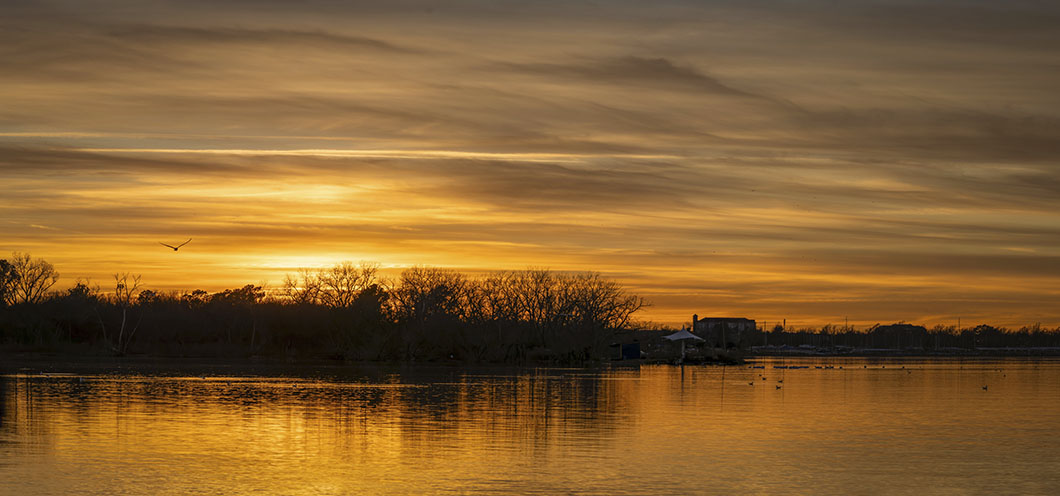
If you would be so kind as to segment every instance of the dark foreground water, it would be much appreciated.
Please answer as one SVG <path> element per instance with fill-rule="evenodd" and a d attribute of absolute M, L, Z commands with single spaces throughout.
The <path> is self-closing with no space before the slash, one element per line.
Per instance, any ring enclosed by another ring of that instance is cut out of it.
<path fill-rule="evenodd" d="M 0 495 L 117 494 L 563 494 L 1060 494 L 1060 362 L 1052 360 L 759 361 L 764 368 L 656 366 L 609 370 L 535 369 L 477 371 L 437 367 L 390 370 L 334 367 L 261 372 L 222 370 L 203 376 L 177 372 L 115 373 L 11 370 L 0 379 Z M 801 370 L 775 366 L 805 365 Z"/>

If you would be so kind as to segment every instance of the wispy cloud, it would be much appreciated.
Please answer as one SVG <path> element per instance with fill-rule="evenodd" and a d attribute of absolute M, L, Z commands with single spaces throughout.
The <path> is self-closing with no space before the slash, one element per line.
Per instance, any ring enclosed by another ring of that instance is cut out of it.
<path fill-rule="evenodd" d="M 662 57 L 649 58 L 634 56 L 625 56 L 603 60 L 583 60 L 564 64 L 554 63 L 517 63 L 511 62 L 499 64 L 496 69 L 501 72 L 514 72 L 540 76 L 546 78 L 570 78 L 583 80 L 594 84 L 629 85 L 662 89 L 674 89 L 726 96 L 768 100 L 763 96 L 747 92 L 727 85 L 693 68 L 676 65 L 671 61 Z"/>
<path fill-rule="evenodd" d="M 155 154 L 178 155 L 187 154 L 253 156 L 283 156 L 359 158 L 422 159 L 473 159 L 522 162 L 573 162 L 586 159 L 611 158 L 642 159 L 673 159 L 679 157 L 671 155 L 607 154 L 537 153 L 506 153 L 440 150 L 378 150 L 338 149 L 292 149 L 288 150 L 250 149 L 154 149 L 122 148 L 96 149 L 75 149 L 79 152 L 122 154 Z"/>
<path fill-rule="evenodd" d="M 272 45 L 279 45 L 289 49 L 307 45 L 324 49 L 366 49 L 401 54 L 423 53 L 421 51 L 399 46 L 383 40 L 365 37 L 335 34 L 320 30 L 306 31 L 273 28 L 263 29 L 253 29 L 233 27 L 205 27 L 151 24 L 119 25 L 106 30 L 105 35 L 129 42 L 185 46 L 218 43 L 235 43 L 253 46 Z"/>

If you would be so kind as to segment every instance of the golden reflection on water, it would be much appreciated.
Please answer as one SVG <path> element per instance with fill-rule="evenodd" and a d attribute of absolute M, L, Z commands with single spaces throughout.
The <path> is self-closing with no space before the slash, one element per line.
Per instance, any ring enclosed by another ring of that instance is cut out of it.
<path fill-rule="evenodd" d="M 369 494 L 480 493 L 597 494 L 868 493 L 913 494 L 1060 494 L 1060 463 L 1056 441 L 1060 432 L 1060 362 L 1047 360 L 777 361 L 759 362 L 763 368 L 658 366 L 605 370 L 545 369 L 462 371 L 449 368 L 418 368 L 383 374 L 331 370 L 323 373 L 298 371 L 266 376 L 76 375 L 7 374 L 0 381 L 0 494 Z M 793 364 L 808 368 L 778 368 Z"/>

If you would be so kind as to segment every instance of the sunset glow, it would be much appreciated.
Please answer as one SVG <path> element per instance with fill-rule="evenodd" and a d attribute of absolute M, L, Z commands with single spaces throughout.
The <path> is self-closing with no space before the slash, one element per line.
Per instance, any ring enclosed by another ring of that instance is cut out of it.
<path fill-rule="evenodd" d="M 150 0 L 101 2 L 56 0 L 5 4 L 0 30 L 0 259 L 17 250 L 48 259 L 62 275 L 60 287 L 85 277 L 106 284 L 115 271 L 142 274 L 146 288 L 219 291 L 252 283 L 279 284 L 286 273 L 348 261 L 376 261 L 386 277 L 417 264 L 458 269 L 471 274 L 531 267 L 602 272 L 652 303 L 638 318 L 680 326 L 695 313 L 803 325 L 908 321 L 926 324 L 1060 325 L 1060 71 L 1056 71 L 1060 7 L 1037 2 L 900 4 L 867 2 L 786 4 L 723 2 L 506 3 L 486 2 L 265 2 L 258 4 Z M 158 244 L 194 239 L 177 253 Z"/>

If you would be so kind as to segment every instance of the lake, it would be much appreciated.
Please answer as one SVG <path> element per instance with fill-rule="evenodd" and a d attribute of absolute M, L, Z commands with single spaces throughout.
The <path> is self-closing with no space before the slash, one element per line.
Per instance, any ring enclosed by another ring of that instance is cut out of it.
<path fill-rule="evenodd" d="M 743 366 L 651 366 L 593 369 L 452 367 L 438 366 L 155 367 L 121 365 L 8 367 L 0 379 L 0 495 L 378 494 L 1060 494 L 1060 361 L 1045 359 L 774 359 Z"/>

